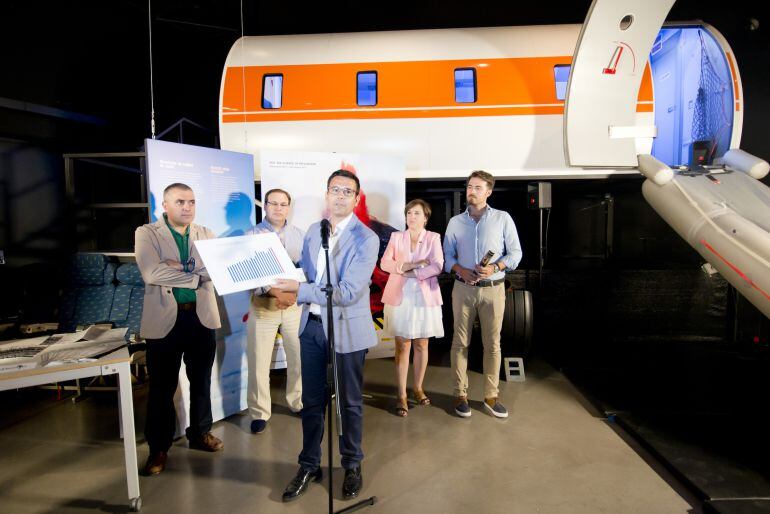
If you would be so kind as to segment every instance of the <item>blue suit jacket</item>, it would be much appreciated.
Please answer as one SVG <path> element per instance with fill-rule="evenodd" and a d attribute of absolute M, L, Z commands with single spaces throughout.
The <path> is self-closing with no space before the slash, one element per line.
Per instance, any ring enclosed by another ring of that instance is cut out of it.
<path fill-rule="evenodd" d="M 378 256 L 379 240 L 376 234 L 353 215 L 330 255 L 331 282 L 334 288 L 333 301 L 335 348 L 338 353 L 348 353 L 374 347 L 378 342 L 370 310 L 370 294 L 369 285 Z M 309 282 L 300 284 L 297 301 L 304 304 L 299 332 L 303 332 L 307 322 L 310 302 L 321 305 L 321 316 L 325 331 L 328 335 L 326 304 L 326 293 L 315 282 L 319 249 L 321 245 L 320 221 L 310 226 L 304 239 L 301 266 Z"/>

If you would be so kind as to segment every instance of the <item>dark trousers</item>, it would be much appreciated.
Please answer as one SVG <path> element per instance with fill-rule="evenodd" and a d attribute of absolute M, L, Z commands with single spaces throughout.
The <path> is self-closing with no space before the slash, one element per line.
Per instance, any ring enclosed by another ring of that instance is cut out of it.
<path fill-rule="evenodd" d="M 303 449 L 299 456 L 299 465 L 311 472 L 317 470 L 321 463 L 321 444 L 324 432 L 327 397 L 326 379 L 328 344 L 321 322 L 311 318 L 300 337 L 302 381 L 302 396 L 303 408 L 301 412 L 303 432 Z M 362 445 L 363 413 L 362 389 L 364 364 L 366 349 L 355 352 L 343 354 L 337 353 L 339 390 L 337 397 L 341 407 L 343 435 L 339 439 L 339 449 L 343 468 L 350 469 L 359 466 L 363 458 Z"/>
<path fill-rule="evenodd" d="M 212 424 L 210 389 L 212 365 L 214 361 L 216 348 L 215 330 L 205 327 L 201 324 L 194 309 L 178 311 L 176 323 L 167 336 L 161 339 L 147 339 L 146 357 L 150 380 L 145 431 L 145 437 L 152 452 L 168 451 L 172 443 L 176 427 L 176 416 L 173 398 L 178 385 L 178 377 L 182 358 L 185 363 L 187 376 L 190 383 L 190 425 L 186 431 L 189 438 L 209 432 Z"/>

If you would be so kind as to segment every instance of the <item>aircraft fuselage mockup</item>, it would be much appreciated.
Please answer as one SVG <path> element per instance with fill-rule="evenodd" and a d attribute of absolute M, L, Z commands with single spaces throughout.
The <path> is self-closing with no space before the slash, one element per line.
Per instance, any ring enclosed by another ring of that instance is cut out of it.
<path fill-rule="evenodd" d="M 390 154 L 405 157 L 407 179 L 462 179 L 473 169 L 484 169 L 503 179 L 546 179 L 603 177 L 643 172 L 648 179 L 643 188 L 644 197 L 667 222 L 748 299 L 770 318 L 770 233 L 766 222 L 770 217 L 769 189 L 759 181 L 768 164 L 739 150 L 744 108 L 739 67 L 727 41 L 714 27 L 701 22 L 663 23 L 674 0 L 594 0 L 583 25 L 532 26 L 247 37 L 236 40 L 226 60 L 221 85 L 219 126 L 222 149 L 253 153 L 256 157 L 255 180 L 260 180 L 259 157 L 261 149 Z"/>

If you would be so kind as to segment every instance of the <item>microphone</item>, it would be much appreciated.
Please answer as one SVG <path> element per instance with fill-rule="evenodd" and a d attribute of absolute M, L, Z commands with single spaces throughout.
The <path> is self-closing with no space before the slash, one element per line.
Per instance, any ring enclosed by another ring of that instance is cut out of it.
<path fill-rule="evenodd" d="M 484 256 L 480 262 L 479 264 L 482 268 L 483 267 L 487 266 L 494 255 L 494 253 L 490 249 Z"/>
<path fill-rule="evenodd" d="M 331 230 L 331 226 L 329 220 L 322 218 L 320 227 L 321 235 L 321 243 L 323 248 L 329 250 L 329 241 Z"/>

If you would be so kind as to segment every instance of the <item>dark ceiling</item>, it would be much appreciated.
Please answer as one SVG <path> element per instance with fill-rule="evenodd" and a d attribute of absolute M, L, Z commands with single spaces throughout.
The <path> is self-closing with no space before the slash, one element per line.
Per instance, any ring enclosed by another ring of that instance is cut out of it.
<path fill-rule="evenodd" d="M 0 108 L 0 136 L 43 142 L 66 151 L 126 150 L 136 148 L 149 133 L 150 101 L 148 2 L 129 0 L 92 1 L 22 2 L 11 0 L 0 4 L 0 43 L 3 71 L 0 81 L 0 98 L 60 109 L 71 114 L 82 114 L 97 118 L 97 123 L 68 120 L 64 122 Z M 243 32 L 248 35 L 333 32 L 560 23 L 582 23 L 591 1 L 584 0 L 531 3 L 505 1 L 471 2 L 458 0 L 366 3 L 359 1 L 309 3 L 243 1 Z M 184 116 L 216 131 L 217 108 L 222 66 L 228 50 L 241 33 L 241 2 L 232 0 L 189 2 L 185 1 L 151 1 L 155 102 L 158 132 Z M 715 25 L 731 42 L 743 71 L 748 60 L 759 58 L 763 68 L 769 67 L 767 33 L 755 3 L 743 0 L 728 2 L 684 0 L 676 3 L 668 19 L 678 21 L 701 19 Z M 748 30 L 751 17 L 760 21 L 760 30 Z M 751 82 L 743 79 L 748 103 Z M 758 86 L 767 76 L 767 71 L 756 80 Z"/>

